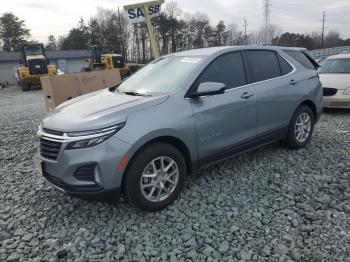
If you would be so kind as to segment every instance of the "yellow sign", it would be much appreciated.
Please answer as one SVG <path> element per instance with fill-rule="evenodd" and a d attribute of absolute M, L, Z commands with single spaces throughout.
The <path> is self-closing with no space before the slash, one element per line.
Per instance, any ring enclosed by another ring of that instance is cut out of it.
<path fill-rule="evenodd" d="M 151 22 L 151 17 L 153 17 L 159 15 L 160 11 L 160 7 L 163 2 L 164 4 L 164 0 L 160 0 L 158 1 L 152 1 L 129 5 L 124 6 L 124 9 L 126 12 L 127 17 L 130 23 L 134 23 L 142 21 L 146 21 L 148 33 L 150 38 L 152 53 L 152 54 L 155 59 L 159 57 L 160 56 L 157 43 L 154 32 L 154 30 L 153 26 Z"/>

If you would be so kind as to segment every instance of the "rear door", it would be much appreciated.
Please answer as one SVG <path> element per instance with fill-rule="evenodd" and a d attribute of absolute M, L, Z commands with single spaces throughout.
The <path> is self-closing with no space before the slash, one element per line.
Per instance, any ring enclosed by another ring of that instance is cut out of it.
<path fill-rule="evenodd" d="M 277 132 L 288 126 L 290 119 L 290 113 L 295 106 L 295 103 L 293 93 L 293 78 L 292 74 L 293 68 L 280 54 L 272 50 L 247 50 L 246 53 L 250 71 L 251 81 L 256 90 L 257 96 L 257 135 L 260 136 L 276 131 Z"/>
<path fill-rule="evenodd" d="M 209 64 L 196 81 L 194 86 L 198 86 L 201 82 L 218 82 L 226 84 L 226 90 L 224 94 L 219 95 L 215 95 L 191 99 L 190 100 L 194 113 L 196 127 L 198 151 L 201 164 L 204 165 L 209 161 L 215 160 L 229 154 L 233 146 L 250 139 L 254 138 L 256 134 L 256 100 L 255 91 L 253 86 L 247 86 L 247 79 L 242 54 L 239 52 L 233 52 L 222 55 Z"/>

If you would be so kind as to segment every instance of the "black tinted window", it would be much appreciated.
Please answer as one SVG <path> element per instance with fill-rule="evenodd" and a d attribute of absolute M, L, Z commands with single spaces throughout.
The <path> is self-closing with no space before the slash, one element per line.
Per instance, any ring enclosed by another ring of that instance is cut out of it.
<path fill-rule="evenodd" d="M 199 78 L 198 83 L 209 82 L 215 82 L 224 83 L 227 89 L 237 87 L 246 84 L 245 70 L 241 54 L 237 52 L 238 53 L 232 53 L 221 56 L 208 65 Z"/>
<path fill-rule="evenodd" d="M 315 66 L 313 65 L 309 59 L 304 53 L 300 51 L 290 50 L 284 50 L 286 53 L 292 57 L 306 68 L 309 69 L 315 70 Z"/>
<path fill-rule="evenodd" d="M 294 69 L 292 67 L 282 56 L 278 55 L 277 54 L 278 58 L 280 64 L 282 75 L 285 75 L 289 73 Z"/>
<path fill-rule="evenodd" d="M 275 52 L 271 51 L 263 50 L 250 50 L 248 51 L 247 52 L 247 57 L 249 62 L 249 66 L 253 82 L 257 82 L 281 76 L 279 64 Z"/>

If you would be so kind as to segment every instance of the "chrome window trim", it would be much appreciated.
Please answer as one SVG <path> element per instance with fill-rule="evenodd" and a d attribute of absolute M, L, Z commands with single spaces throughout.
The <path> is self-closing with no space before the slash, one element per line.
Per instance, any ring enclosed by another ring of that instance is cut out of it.
<path fill-rule="evenodd" d="M 234 89 L 241 88 L 258 84 L 263 83 L 264 83 L 275 80 L 289 76 L 292 74 L 293 74 L 299 70 L 285 57 L 285 56 L 280 53 L 276 51 L 277 54 L 281 55 L 281 57 L 285 59 L 290 66 L 292 67 L 292 72 L 291 70 L 288 74 L 282 75 L 277 77 L 264 80 L 252 83 L 242 86 L 231 88 L 224 91 L 230 91 Z"/>
<path fill-rule="evenodd" d="M 285 55 L 282 54 L 278 51 L 270 50 L 268 51 L 272 51 L 276 52 L 279 55 L 292 67 L 292 71 L 291 71 L 287 74 L 283 75 L 273 78 L 251 83 L 244 85 L 231 88 L 225 90 L 225 94 L 227 92 L 232 92 L 230 91 L 235 90 L 251 86 L 262 83 L 264 83 L 268 82 L 282 78 L 287 77 L 293 74 L 298 71 L 297 67 L 286 58 Z M 190 97 L 189 97 L 185 97 L 185 99 L 194 99 Z M 210 97 L 207 95 L 205 96 L 199 96 L 202 97 Z M 256 49 L 259 50 L 266 50 L 264 49 Z"/>
<path fill-rule="evenodd" d="M 234 89 L 241 88 L 249 86 L 258 84 L 265 83 L 272 81 L 289 76 L 293 74 L 299 70 L 287 59 L 281 54 L 277 52 L 276 53 L 282 56 L 293 69 L 287 74 L 280 76 L 264 80 L 257 82 L 252 83 L 242 86 L 230 88 L 225 90 L 225 92 L 228 91 L 230 91 Z"/>

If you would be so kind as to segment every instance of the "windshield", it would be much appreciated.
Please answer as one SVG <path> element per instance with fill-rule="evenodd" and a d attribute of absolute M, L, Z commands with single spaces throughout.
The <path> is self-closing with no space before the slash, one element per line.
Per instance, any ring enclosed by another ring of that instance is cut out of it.
<path fill-rule="evenodd" d="M 321 62 L 321 66 L 319 69 L 319 73 L 350 73 L 350 58 L 345 58 L 341 59 L 327 59 Z"/>
<path fill-rule="evenodd" d="M 122 93 L 149 95 L 154 96 L 168 94 L 175 91 L 180 88 L 184 82 L 188 77 L 201 62 L 203 59 L 199 56 L 188 57 L 174 56 L 170 56 L 161 58 L 149 64 L 138 71 L 129 78 L 120 84 L 117 90 Z"/>

